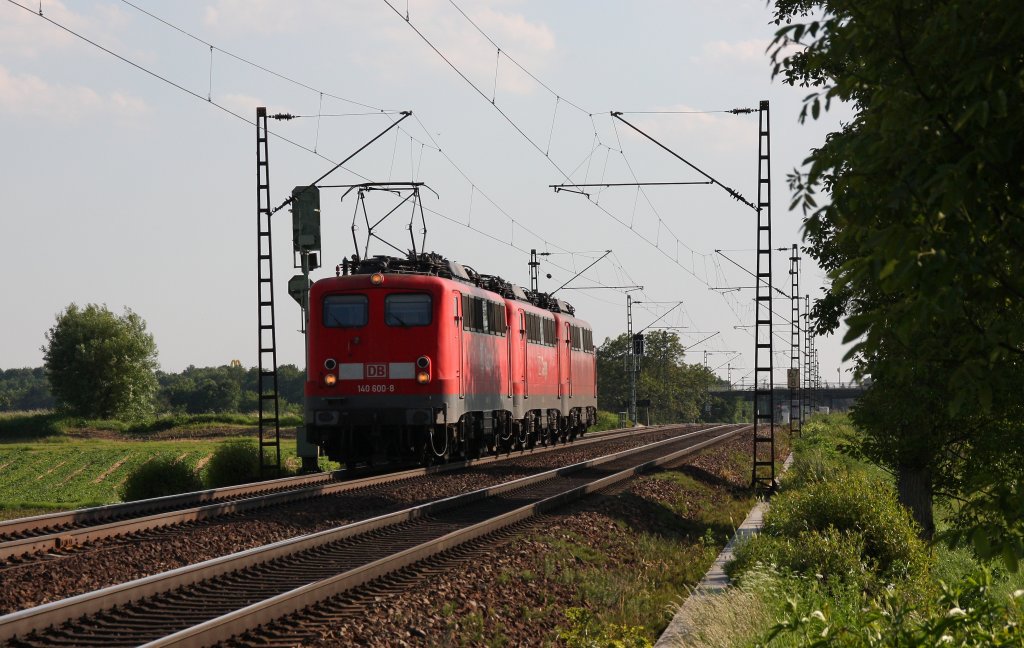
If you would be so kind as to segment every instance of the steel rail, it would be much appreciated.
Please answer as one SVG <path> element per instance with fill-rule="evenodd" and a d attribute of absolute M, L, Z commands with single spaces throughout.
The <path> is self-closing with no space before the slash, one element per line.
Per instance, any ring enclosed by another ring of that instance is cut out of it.
<path fill-rule="evenodd" d="M 566 443 L 521 450 L 475 459 L 343 481 L 344 471 L 323 474 L 293 477 L 93 508 L 20 519 L 0 525 L 0 537 L 13 528 L 25 537 L 0 542 L 0 561 L 80 545 L 85 543 L 147 530 L 191 522 L 313 498 L 370 486 L 446 472 L 572 447 L 577 447 L 671 429 L 673 424 L 639 429 L 618 429 L 592 435 Z M 28 535 L 33 530 L 49 530 L 55 526 L 78 522 L 82 516 L 94 516 L 98 523 L 53 531 L 40 535 Z M 164 508 L 161 512 L 139 517 L 129 517 L 132 511 L 144 512 Z M 32 527 L 33 521 L 45 521 L 46 527 Z M 222 500 L 206 504 L 194 505 L 211 499 Z"/>
<path fill-rule="evenodd" d="M 427 542 L 332 577 L 300 587 L 145 644 L 142 648 L 166 648 L 180 646 L 208 646 L 228 639 L 323 601 L 449 550 L 592 494 L 656 467 L 674 462 L 682 457 L 723 441 L 749 428 L 744 426 L 699 443 L 565 491 Z"/>
<path fill-rule="evenodd" d="M 747 426 L 730 426 L 721 425 L 687 433 L 613 454 L 428 503 L 335 528 L 270 544 L 95 591 L 13 613 L 0 617 L 0 641 L 4 641 L 87 615 L 201 582 L 219 575 L 237 572 L 281 558 L 376 530 L 419 519 L 428 515 L 455 508 L 561 476 L 567 475 L 636 454 L 689 439 L 695 436 L 711 434 L 725 427 L 733 428 L 707 442 L 686 448 L 681 452 L 685 454 L 743 431 Z"/>

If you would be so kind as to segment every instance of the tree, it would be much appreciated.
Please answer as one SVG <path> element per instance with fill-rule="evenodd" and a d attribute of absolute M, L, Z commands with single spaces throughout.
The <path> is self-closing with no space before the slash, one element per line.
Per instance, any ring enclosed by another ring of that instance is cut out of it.
<path fill-rule="evenodd" d="M 776 0 L 776 20 L 781 26 L 771 47 L 776 74 L 791 84 L 811 88 L 799 117 L 816 119 L 837 100 L 853 106 L 854 118 L 826 140 L 789 179 L 795 202 L 805 212 L 805 249 L 831 276 L 831 288 L 812 310 L 817 333 L 833 332 L 845 320 L 859 374 L 870 374 L 874 383 L 853 414 L 867 433 L 865 453 L 896 472 L 900 496 L 928 535 L 932 527 L 932 492 L 945 493 L 971 507 L 997 491 L 1020 494 L 1022 415 L 1019 391 L 1024 381 L 1024 188 L 1024 49 L 1024 5 L 1017 0 L 956 1 L 950 0 Z M 1004 527 L 1020 526 L 1020 510 L 1004 509 Z M 827 192 L 829 201 L 819 205 L 818 191 Z"/>
<path fill-rule="evenodd" d="M 650 413 L 652 422 L 700 421 L 706 405 L 710 403 L 709 388 L 716 382 L 713 374 L 701 365 L 689 365 L 685 363 L 685 350 L 676 334 L 665 331 L 653 331 L 645 334 L 645 351 L 639 362 L 640 370 L 637 377 L 637 400 L 651 400 L 653 406 Z M 612 339 L 607 339 L 597 350 L 599 408 L 610 411 L 620 411 L 630 397 L 629 354 L 632 344 L 626 333 Z"/>
<path fill-rule="evenodd" d="M 31 410 L 52 409 L 54 402 L 46 377 L 44 369 L 40 368 L 29 368 L 0 370 L 0 411 L 21 410 Z"/>
<path fill-rule="evenodd" d="M 134 418 L 150 413 L 156 389 L 157 347 L 142 318 L 127 308 L 122 316 L 115 315 L 104 306 L 89 304 L 83 309 L 73 303 L 57 317 L 56 323 L 46 334 L 47 344 L 43 346 L 46 373 L 54 396 L 61 409 L 78 416 L 108 418 L 113 417 Z"/>

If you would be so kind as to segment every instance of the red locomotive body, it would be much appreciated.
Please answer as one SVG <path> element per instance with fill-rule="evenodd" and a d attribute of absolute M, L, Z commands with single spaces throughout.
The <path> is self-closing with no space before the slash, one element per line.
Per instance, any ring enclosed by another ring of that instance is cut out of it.
<path fill-rule="evenodd" d="M 433 255 L 418 255 L 407 260 L 376 257 L 354 265 L 352 273 L 315 282 L 310 290 L 305 418 L 305 440 L 320 447 L 327 456 L 350 465 L 412 459 L 421 462 L 467 457 L 574 437 L 596 421 L 595 357 L 590 326 L 566 312 L 559 313 L 537 305 L 550 303 L 555 310 L 572 310 L 563 302 L 532 296 L 500 279 L 484 276 Z"/>

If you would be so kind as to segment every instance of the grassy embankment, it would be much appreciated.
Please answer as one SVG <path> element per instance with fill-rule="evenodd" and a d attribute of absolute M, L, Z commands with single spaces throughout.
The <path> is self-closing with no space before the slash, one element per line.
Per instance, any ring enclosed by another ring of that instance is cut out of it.
<path fill-rule="evenodd" d="M 111 503 L 121 501 L 120 490 L 128 476 L 140 466 L 158 457 L 180 462 L 200 471 L 219 445 L 253 437 L 257 416 L 243 414 L 175 415 L 134 423 L 112 420 L 86 420 L 63 417 L 47 412 L 0 413 L 0 520 L 56 511 Z M 294 471 L 296 465 L 294 442 L 286 439 L 282 444 L 284 465 Z M 283 424 L 293 426 L 299 423 L 298 417 Z"/>
<path fill-rule="evenodd" d="M 893 478 L 875 466 L 858 461 L 840 451 L 841 446 L 857 442 L 857 433 L 845 416 L 835 415 L 811 420 L 795 445 L 796 461 L 766 517 L 764 532 L 742 548 L 729 570 L 738 585 L 722 595 L 702 598 L 688 613 L 694 646 L 822 646 L 895 647 L 931 645 L 981 646 L 1000 645 L 1024 646 L 1024 575 L 1006 572 L 1000 563 L 982 563 L 969 549 L 920 543 L 907 512 L 896 502 Z M 944 526 L 939 510 L 939 531 Z"/>

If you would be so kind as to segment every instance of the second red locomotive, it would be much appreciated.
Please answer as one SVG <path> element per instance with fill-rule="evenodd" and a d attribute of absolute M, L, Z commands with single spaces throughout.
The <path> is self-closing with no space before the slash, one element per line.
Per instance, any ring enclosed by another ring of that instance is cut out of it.
<path fill-rule="evenodd" d="M 591 326 L 574 316 L 572 306 L 541 293 L 530 292 L 496 277 L 481 274 L 434 254 L 416 254 L 407 258 L 375 257 L 344 264 L 339 276 L 316 281 L 311 288 L 309 302 L 307 377 L 305 389 L 305 440 L 348 466 L 413 461 L 427 463 L 474 456 L 574 438 L 596 422 L 596 359 Z"/>

